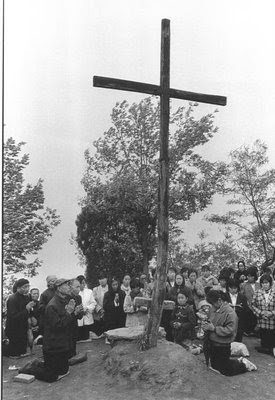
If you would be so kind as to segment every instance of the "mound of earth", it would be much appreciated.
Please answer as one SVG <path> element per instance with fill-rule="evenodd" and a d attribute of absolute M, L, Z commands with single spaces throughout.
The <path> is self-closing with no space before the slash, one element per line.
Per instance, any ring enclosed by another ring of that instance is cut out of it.
<path fill-rule="evenodd" d="M 144 351 L 140 351 L 136 342 L 118 342 L 110 351 L 106 356 L 105 363 L 105 369 L 109 375 L 113 378 L 115 384 L 125 384 L 141 389 L 152 390 L 156 392 L 163 390 L 176 393 L 180 392 L 190 396 L 198 385 L 198 375 L 200 378 L 207 373 L 207 368 L 203 361 L 192 354 L 179 345 L 164 340 L 159 342 L 157 347 Z"/>

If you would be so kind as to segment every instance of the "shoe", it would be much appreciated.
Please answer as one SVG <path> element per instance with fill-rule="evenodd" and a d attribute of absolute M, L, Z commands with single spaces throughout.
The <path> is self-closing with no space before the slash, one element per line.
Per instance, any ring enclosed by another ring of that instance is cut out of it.
<path fill-rule="evenodd" d="M 43 338 L 43 337 L 44 336 L 41 335 L 37 336 L 37 338 L 33 341 L 33 345 L 41 344 L 37 342 L 41 341 L 39 340 Z"/>
<path fill-rule="evenodd" d="M 95 332 L 90 332 L 90 339 L 95 340 L 99 339 L 104 336 L 101 335 L 99 336 L 94 333 Z"/>
<path fill-rule="evenodd" d="M 57 377 L 57 381 L 65 377 L 70 374 L 70 372 L 69 370 L 66 374 L 60 375 Z"/>
<path fill-rule="evenodd" d="M 111 344 L 109 340 L 107 338 L 106 336 L 105 343 L 106 344 L 110 345 Z"/>
<path fill-rule="evenodd" d="M 210 370 L 218 374 L 221 374 L 221 372 L 217 370 L 210 366 L 208 367 L 209 369 Z"/>
<path fill-rule="evenodd" d="M 76 342 L 78 343 L 83 343 L 90 342 L 93 340 L 89 338 L 90 339 L 84 340 L 80 340 Z"/>
<path fill-rule="evenodd" d="M 252 363 L 252 362 L 247 359 L 243 357 L 240 357 L 238 360 L 244 364 L 245 364 L 247 371 L 256 371 L 257 369 L 256 365 Z"/>

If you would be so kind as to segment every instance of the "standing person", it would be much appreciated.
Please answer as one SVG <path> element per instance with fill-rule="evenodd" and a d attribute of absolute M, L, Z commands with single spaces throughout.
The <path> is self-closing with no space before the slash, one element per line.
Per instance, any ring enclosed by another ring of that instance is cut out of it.
<path fill-rule="evenodd" d="M 140 289 L 140 282 L 137 278 L 132 278 L 130 284 L 131 292 L 125 296 L 124 303 L 124 312 L 127 314 L 126 319 L 126 327 L 132 327 L 146 324 L 148 318 L 147 313 L 147 308 L 142 306 L 137 308 L 134 301 L 136 297 L 143 297 L 143 294 Z"/>
<path fill-rule="evenodd" d="M 74 279 L 70 281 L 70 299 L 73 299 L 75 303 L 75 308 L 71 315 L 72 315 L 72 345 L 71 350 L 69 354 L 69 358 L 70 358 L 76 355 L 76 345 L 78 338 L 78 321 L 82 319 L 84 314 L 84 312 L 82 302 L 82 297 L 79 295 L 80 291 L 80 283 L 78 279 Z"/>
<path fill-rule="evenodd" d="M 48 382 L 53 382 L 62 378 L 69 374 L 69 364 L 68 362 L 72 345 L 73 313 L 75 309 L 75 302 L 72 298 L 68 301 L 70 294 L 70 280 L 61 278 L 56 280 L 55 284 L 56 290 L 54 296 L 48 304 L 45 311 L 44 326 L 43 351 L 44 361 L 44 368 L 35 374 L 35 378 Z"/>
<path fill-rule="evenodd" d="M 113 278 L 109 286 L 109 291 L 105 293 L 103 301 L 104 315 L 105 330 L 107 331 L 113 329 L 124 327 L 125 323 L 126 315 L 123 308 L 124 304 L 125 294 L 119 287 L 119 281 L 115 278 Z"/>
<path fill-rule="evenodd" d="M 146 296 L 148 284 L 148 279 L 147 275 L 143 273 L 143 274 L 140 275 L 139 279 L 140 285 L 140 289 L 143 296 Z"/>
<path fill-rule="evenodd" d="M 82 302 L 83 310 L 82 317 L 78 319 L 78 341 L 89 341 L 90 335 L 90 331 L 93 329 L 94 321 L 93 313 L 96 308 L 96 302 L 93 293 L 92 289 L 87 288 L 86 283 L 85 277 L 83 275 L 79 275 L 76 280 L 78 280 L 80 289 L 79 294 L 81 298 Z M 94 334 L 96 337 L 98 336 Z"/>
<path fill-rule="evenodd" d="M 239 290 L 240 290 L 238 281 L 234 279 L 229 279 L 228 284 L 228 291 L 226 294 L 226 300 L 236 313 L 238 317 L 238 324 L 237 333 L 235 338 L 235 342 L 242 342 L 243 333 L 245 329 L 246 316 L 248 308 L 246 299 L 244 295 L 239 292 Z"/>
<path fill-rule="evenodd" d="M 40 317 L 39 324 L 41 337 L 43 336 L 44 328 L 44 316 L 46 307 L 49 302 L 53 297 L 55 293 L 55 283 L 57 279 L 58 278 L 54 275 L 50 275 L 46 277 L 47 286 L 47 290 L 43 291 L 40 297 L 39 305 L 39 309 Z"/>
<path fill-rule="evenodd" d="M 94 331 L 100 338 L 105 330 L 104 323 L 104 314 L 103 301 L 105 293 L 108 292 L 109 288 L 107 282 L 107 277 L 106 272 L 100 272 L 99 277 L 99 285 L 93 288 L 93 293 L 96 304 L 95 309 L 93 314 L 94 320 Z"/>
<path fill-rule="evenodd" d="M 228 289 L 227 285 L 230 278 L 227 278 L 227 275 L 220 273 L 219 277 L 218 278 L 218 285 L 214 285 L 213 288 L 215 290 L 219 290 L 223 292 L 223 293 L 227 293 L 227 289 Z"/>
<path fill-rule="evenodd" d="M 181 345 L 184 345 L 186 340 L 188 340 L 190 345 L 193 340 L 195 336 L 195 331 L 194 331 L 196 323 L 196 319 L 194 311 L 192 306 L 188 305 L 188 300 L 187 296 L 183 293 L 179 292 L 176 299 L 176 306 L 172 313 L 171 319 L 170 323 L 172 328 L 172 334 L 174 342 Z"/>
<path fill-rule="evenodd" d="M 204 289 L 201 283 L 197 281 L 198 276 L 198 272 L 195 270 L 189 270 L 189 278 L 186 284 L 186 288 L 187 286 L 191 291 L 194 301 L 196 311 L 197 309 L 198 311 L 198 306 L 200 302 L 201 301 L 205 298 L 205 294 Z"/>
<path fill-rule="evenodd" d="M 216 277 L 215 277 L 211 274 L 210 267 L 207 265 L 203 265 L 201 268 L 201 275 L 198 279 L 198 282 L 201 283 L 204 288 L 208 287 L 212 288 L 214 285 L 218 285 L 218 281 Z"/>
<path fill-rule="evenodd" d="M 256 370 L 257 368 L 254 364 L 245 358 L 241 357 L 238 360 L 230 359 L 231 350 L 230 349 L 231 342 L 233 342 L 237 331 L 237 316 L 235 312 L 229 304 L 222 300 L 222 292 L 211 289 L 207 295 L 207 302 L 212 305 L 210 312 L 209 321 L 202 321 L 202 327 L 204 331 L 208 332 L 209 338 L 209 348 L 211 365 L 211 369 L 224 375 L 228 376 L 232 376 L 244 373 L 250 371 Z"/>
<path fill-rule="evenodd" d="M 244 330 L 245 334 L 250 335 L 254 334 L 254 332 L 257 322 L 257 318 L 253 312 L 252 307 L 252 299 L 255 292 L 261 288 L 260 283 L 256 281 L 258 280 L 258 275 L 257 268 L 253 267 L 249 267 L 247 270 L 247 281 L 242 284 L 241 285 L 240 291 L 245 297 L 246 298 L 248 307 L 246 312 L 245 319 L 245 326 Z"/>
<path fill-rule="evenodd" d="M 131 290 L 130 283 L 131 279 L 129 274 L 125 274 L 127 275 L 124 275 L 121 287 L 121 291 L 122 289 L 125 293 L 125 295 L 126 295 L 130 294 Z"/>
<path fill-rule="evenodd" d="M 7 301 L 7 316 L 6 329 L 5 333 L 9 340 L 8 351 L 8 355 L 12 357 L 22 357 L 27 355 L 27 332 L 29 327 L 28 322 L 30 316 L 31 310 L 34 306 L 35 302 L 31 300 L 28 295 L 29 291 L 30 285 L 28 280 L 24 278 L 17 280 L 15 287 L 15 293 L 10 296 Z"/>
<path fill-rule="evenodd" d="M 187 283 L 189 279 L 188 280 L 189 272 L 189 268 L 187 267 L 182 267 L 181 271 L 180 272 L 184 279 L 186 285 L 186 283 Z"/>
<path fill-rule="evenodd" d="M 234 279 L 238 281 L 240 284 L 244 282 L 247 278 L 247 273 L 246 266 L 244 261 L 239 261 L 237 265 L 238 266 L 238 270 L 235 272 Z"/>
<path fill-rule="evenodd" d="M 33 303 L 35 303 L 31 310 L 29 324 L 30 328 L 31 327 L 33 339 L 35 339 L 40 335 L 39 324 L 40 313 L 39 310 L 39 289 L 33 287 L 30 291 L 30 300 L 35 302 Z"/>
<path fill-rule="evenodd" d="M 173 288 L 172 287 L 167 298 L 169 300 L 176 302 L 177 298 L 177 296 L 179 292 L 184 293 L 187 298 L 187 300 L 188 304 L 193 305 L 194 303 L 194 301 L 191 289 L 190 288 L 186 286 L 184 277 L 180 274 L 182 273 L 177 273 L 175 277 L 175 284 Z"/>
<path fill-rule="evenodd" d="M 252 299 L 252 309 L 257 318 L 257 325 L 260 330 L 261 346 L 256 348 L 257 351 L 261 353 L 275 355 L 275 291 L 272 285 L 272 279 L 270 275 L 266 274 L 261 276 L 260 281 L 261 289 L 255 292 Z"/>

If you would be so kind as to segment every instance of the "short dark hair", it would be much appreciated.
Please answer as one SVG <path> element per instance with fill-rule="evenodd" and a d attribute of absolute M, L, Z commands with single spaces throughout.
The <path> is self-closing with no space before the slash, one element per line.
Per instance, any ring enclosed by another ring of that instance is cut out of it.
<path fill-rule="evenodd" d="M 30 293 L 35 290 L 39 292 L 39 289 L 37 288 L 32 288 L 31 290 L 30 288 Z"/>
<path fill-rule="evenodd" d="M 207 302 L 211 303 L 209 304 L 213 304 L 215 303 L 220 299 L 222 299 L 222 292 L 218 290 L 211 289 L 207 294 L 206 298 Z"/>
<path fill-rule="evenodd" d="M 170 266 L 167 271 L 168 272 L 169 270 L 173 270 L 176 274 L 177 272 L 177 271 L 175 267 L 171 266 Z"/>
<path fill-rule="evenodd" d="M 186 267 L 182 267 L 181 270 L 181 274 L 184 274 L 182 273 L 188 271 L 189 273 L 189 268 L 185 266 Z"/>
<path fill-rule="evenodd" d="M 210 271 L 210 269 L 209 265 L 203 265 L 201 268 L 202 271 L 208 271 L 206 270 Z"/>
<path fill-rule="evenodd" d="M 227 285 L 228 287 L 233 288 L 235 287 L 236 288 L 239 290 L 240 286 L 239 287 L 239 282 L 235 279 L 229 279 Z"/>
<path fill-rule="evenodd" d="M 85 277 L 83 275 L 79 275 L 79 277 L 78 275 L 76 279 L 80 282 L 78 283 L 83 283 L 81 282 L 86 281 Z"/>
<path fill-rule="evenodd" d="M 258 274 L 257 267 L 249 267 L 247 270 L 247 277 L 248 275 L 254 277 L 255 281 L 258 279 Z"/>
<path fill-rule="evenodd" d="M 264 283 L 263 282 L 263 281 L 267 281 L 271 284 L 269 285 L 272 285 L 272 279 L 271 275 L 267 274 L 263 274 L 260 278 L 260 284 Z"/>
<path fill-rule="evenodd" d="M 136 287 L 140 288 L 140 281 L 136 278 L 132 278 L 130 282 L 130 288 L 133 289 L 138 288 Z"/>

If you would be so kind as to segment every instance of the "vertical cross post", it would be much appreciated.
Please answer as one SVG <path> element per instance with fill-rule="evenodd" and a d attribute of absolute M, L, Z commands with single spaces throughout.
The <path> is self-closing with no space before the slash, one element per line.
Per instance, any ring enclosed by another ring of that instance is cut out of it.
<path fill-rule="evenodd" d="M 168 219 L 169 180 L 169 113 L 170 109 L 169 105 L 170 73 L 170 21 L 165 18 L 162 22 L 161 36 L 160 85 L 161 90 L 160 99 L 160 148 L 159 171 L 159 190 L 158 213 L 158 246 L 157 263 L 156 278 L 154 282 L 153 296 L 149 313 L 148 325 L 146 332 L 150 347 L 157 346 L 158 330 L 161 318 L 162 307 L 165 296 L 166 274 L 168 247 L 169 226 Z"/>

